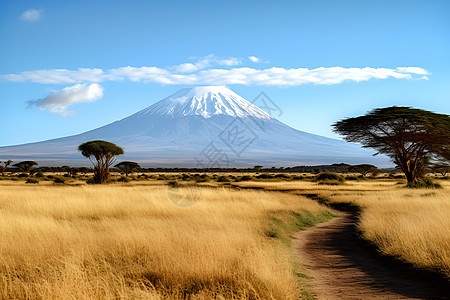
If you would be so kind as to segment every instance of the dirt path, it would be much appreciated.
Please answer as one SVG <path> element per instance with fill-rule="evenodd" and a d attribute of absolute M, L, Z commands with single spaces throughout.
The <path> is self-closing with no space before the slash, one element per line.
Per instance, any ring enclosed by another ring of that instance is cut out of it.
<path fill-rule="evenodd" d="M 356 218 L 354 213 L 339 211 L 340 217 L 298 233 L 294 236 L 293 247 L 300 263 L 306 267 L 308 275 L 313 277 L 311 282 L 314 295 L 319 299 L 450 299 L 450 286 L 447 281 L 424 277 L 421 271 L 416 271 L 409 267 L 399 267 L 399 264 L 386 262 L 384 258 L 376 254 L 357 238 L 354 228 Z"/>

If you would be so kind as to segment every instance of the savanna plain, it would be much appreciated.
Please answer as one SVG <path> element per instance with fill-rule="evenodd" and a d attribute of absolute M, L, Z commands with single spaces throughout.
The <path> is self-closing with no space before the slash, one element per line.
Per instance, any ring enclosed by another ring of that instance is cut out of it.
<path fill-rule="evenodd" d="M 292 233 L 338 216 L 337 212 L 306 195 L 317 195 L 315 199 L 325 199 L 329 203 L 351 203 L 361 208 L 358 225 L 363 238 L 373 243 L 381 253 L 406 261 L 419 268 L 430 269 L 450 278 L 450 200 L 448 179 L 438 180 L 443 189 L 407 189 L 401 179 L 366 179 L 347 181 L 341 184 L 321 184 L 312 180 L 289 180 L 269 179 L 234 182 L 212 181 L 199 183 L 194 186 L 166 180 L 153 180 L 109 183 L 105 185 L 89 185 L 77 182 L 62 184 L 50 182 L 27 184 L 22 181 L 0 180 L 0 297 L 4 299 L 207 299 L 296 299 L 309 297 L 308 271 L 298 264 L 290 245 Z M 180 205 L 179 199 L 193 200 L 187 205 Z"/>

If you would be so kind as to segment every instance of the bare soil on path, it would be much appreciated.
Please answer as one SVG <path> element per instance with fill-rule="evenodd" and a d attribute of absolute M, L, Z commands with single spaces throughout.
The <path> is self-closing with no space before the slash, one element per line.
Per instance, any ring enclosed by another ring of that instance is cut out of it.
<path fill-rule="evenodd" d="M 338 211 L 339 217 L 306 230 L 297 232 L 293 238 L 293 248 L 299 262 L 307 269 L 305 273 L 314 278 L 310 281 L 313 294 L 317 299 L 450 299 L 450 282 L 439 276 L 434 276 L 431 272 L 415 270 L 410 266 L 394 260 L 377 254 L 375 250 L 358 238 L 355 227 L 357 217 L 355 212 L 347 211 Z"/>

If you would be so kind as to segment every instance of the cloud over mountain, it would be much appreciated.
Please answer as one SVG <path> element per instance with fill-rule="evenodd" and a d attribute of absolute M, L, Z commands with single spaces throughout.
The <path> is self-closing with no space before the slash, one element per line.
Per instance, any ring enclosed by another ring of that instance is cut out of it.
<path fill-rule="evenodd" d="M 247 67 L 221 68 L 213 68 L 205 69 L 207 64 L 201 62 L 193 63 L 188 63 L 166 68 L 161 68 L 153 66 L 132 67 L 130 66 L 104 70 L 96 68 L 80 68 L 76 70 L 59 69 L 27 71 L 17 74 L 8 74 L 0 77 L 4 80 L 18 82 L 32 82 L 48 84 L 56 84 L 129 80 L 139 82 L 150 82 L 168 85 L 205 85 L 216 84 L 225 85 L 234 84 L 264 86 L 297 86 L 305 84 L 326 85 L 340 84 L 345 81 L 361 82 L 376 79 L 427 79 L 428 71 L 419 67 L 378 68 L 370 67 L 354 68 L 337 67 L 301 68 L 290 68 L 274 67 L 263 69 L 258 69 Z M 236 64 L 235 60 L 231 59 L 221 62 L 225 65 L 230 66 Z"/>
<path fill-rule="evenodd" d="M 71 105 L 78 103 L 95 101 L 103 97 L 103 87 L 96 83 L 88 85 L 89 84 L 78 84 L 58 90 L 54 90 L 47 96 L 41 99 L 33 100 L 28 101 L 29 106 L 36 106 L 43 110 L 48 110 L 55 113 L 65 116 L 72 115 L 76 112 L 72 111 L 67 111 L 67 108 Z"/>

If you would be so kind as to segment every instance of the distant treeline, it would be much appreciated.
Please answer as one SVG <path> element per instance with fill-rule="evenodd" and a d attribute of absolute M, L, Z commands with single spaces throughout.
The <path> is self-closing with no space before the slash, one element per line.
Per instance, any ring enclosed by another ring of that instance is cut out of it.
<path fill-rule="evenodd" d="M 265 168 L 262 166 L 256 166 L 249 168 L 141 168 L 135 169 L 134 172 L 151 173 L 160 173 L 164 172 L 171 173 L 202 173 L 206 172 L 219 173 L 233 172 L 240 173 L 273 173 L 271 172 L 280 173 L 315 173 L 317 174 L 325 171 L 341 173 L 352 173 L 356 171 L 354 167 L 362 165 L 353 165 L 342 163 L 338 164 L 322 165 L 306 166 L 308 165 L 289 167 L 273 167 Z M 84 167 L 73 167 L 69 166 L 51 167 L 42 166 L 33 168 L 31 172 L 60 173 L 66 173 L 73 174 L 84 173 L 84 174 L 93 172 L 92 168 Z M 22 172 L 22 170 L 16 167 L 8 167 L 3 171 L 8 172 Z M 379 169 L 383 172 L 395 173 L 399 171 L 392 168 L 390 169 Z M 117 172 L 122 173 L 122 170 L 115 168 L 109 168 L 113 172 Z M 365 165 L 367 166 L 376 167 L 369 165 Z"/>

